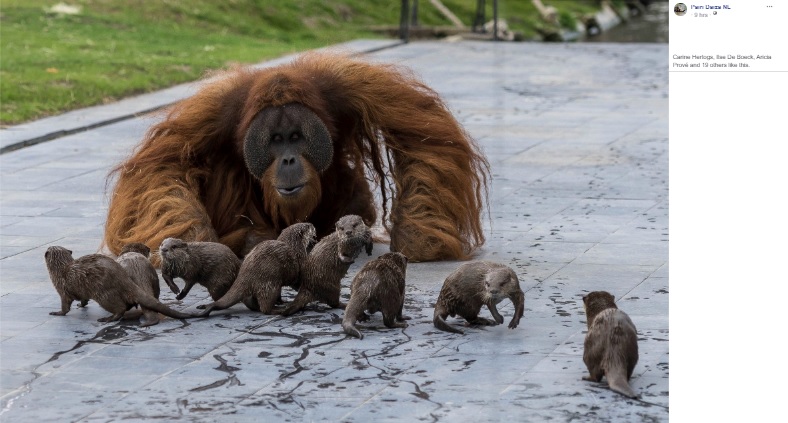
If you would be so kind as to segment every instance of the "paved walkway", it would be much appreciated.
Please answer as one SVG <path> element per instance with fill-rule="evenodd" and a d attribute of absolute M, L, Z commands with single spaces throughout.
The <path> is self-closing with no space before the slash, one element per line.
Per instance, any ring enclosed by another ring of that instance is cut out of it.
<path fill-rule="evenodd" d="M 191 84 L 107 106 L 80 111 L 1 131 L 2 148 L 72 127 L 75 133 L 0 155 L 0 338 L 0 419 L 4 422 L 156 420 L 163 421 L 520 421 L 669 421 L 668 248 L 668 108 L 667 45 L 489 43 L 485 42 L 417 42 L 371 53 L 369 59 L 408 64 L 442 95 L 469 132 L 478 139 L 491 163 L 493 176 L 486 244 L 477 257 L 509 264 L 517 271 L 527 301 L 520 327 L 469 328 L 464 336 L 440 332 L 431 325 L 434 301 L 445 277 L 458 266 L 458 262 L 410 263 L 407 276 L 406 311 L 413 319 L 405 330 L 385 330 L 379 313 L 366 324 L 364 340 L 345 337 L 340 328 L 341 311 L 316 309 L 288 318 L 261 316 L 238 306 L 205 319 L 182 321 L 168 319 L 148 329 L 129 323 L 99 324 L 96 319 L 107 314 L 93 303 L 64 317 L 48 315 L 60 305 L 44 266 L 43 254 L 48 245 L 65 245 L 78 256 L 98 251 L 107 207 L 107 172 L 133 149 L 153 120 L 144 116 L 102 125 L 111 116 L 127 116 L 174 101 L 194 91 Z M 585 320 L 581 295 L 592 290 L 609 290 L 638 327 L 640 358 L 631 382 L 643 401 L 629 400 L 599 384 L 582 381 Z M 191 312 L 209 296 L 199 285 L 180 305 L 165 288 L 162 301 Z M 506 300 L 499 309 L 508 323 L 514 309 Z M 351 47 L 363 50 L 380 45 L 376 42 L 358 42 Z M 342 290 L 365 261 L 364 256 L 352 268 Z M 373 258 L 388 250 L 386 245 L 376 244 Z"/>

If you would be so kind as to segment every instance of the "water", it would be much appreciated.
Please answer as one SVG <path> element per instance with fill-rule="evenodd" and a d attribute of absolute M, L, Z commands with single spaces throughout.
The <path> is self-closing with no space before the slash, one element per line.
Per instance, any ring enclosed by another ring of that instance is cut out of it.
<path fill-rule="evenodd" d="M 646 12 L 643 16 L 632 17 L 628 22 L 623 22 L 615 27 L 596 36 L 590 37 L 586 37 L 581 41 L 588 42 L 637 42 L 668 43 L 668 15 L 671 11 L 671 3 L 666 0 L 660 0 L 652 3 L 647 7 Z"/>

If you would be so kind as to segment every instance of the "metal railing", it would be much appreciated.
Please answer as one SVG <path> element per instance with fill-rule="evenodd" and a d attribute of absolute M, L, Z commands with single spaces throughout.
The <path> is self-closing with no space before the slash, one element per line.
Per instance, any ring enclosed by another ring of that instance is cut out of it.
<path fill-rule="evenodd" d="M 405 42 L 409 41 L 410 26 L 418 26 L 418 0 L 413 0 L 411 7 L 410 0 L 402 0 L 401 5 L 401 11 L 399 31 L 399 38 Z M 486 19 L 486 0 L 477 0 L 477 6 L 475 15 L 473 20 L 472 31 L 476 33 L 482 33 L 486 32 L 484 27 Z M 493 40 L 498 42 L 498 0 L 493 0 Z"/>

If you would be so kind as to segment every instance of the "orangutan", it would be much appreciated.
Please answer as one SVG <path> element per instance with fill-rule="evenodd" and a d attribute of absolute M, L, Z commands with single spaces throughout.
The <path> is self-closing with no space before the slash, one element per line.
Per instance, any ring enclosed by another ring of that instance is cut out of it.
<path fill-rule="evenodd" d="M 241 257 L 262 240 L 275 239 L 280 231 L 295 222 L 312 222 L 320 237 L 331 232 L 338 218 L 353 213 L 372 226 L 382 209 L 381 222 L 390 234 L 390 250 L 403 253 L 412 261 L 466 259 L 485 241 L 481 221 L 482 208 L 487 202 L 489 163 L 468 133 L 462 128 L 437 93 L 407 70 L 393 65 L 372 63 L 348 55 L 310 52 L 285 65 L 263 69 L 241 68 L 229 70 L 205 83 L 196 94 L 172 106 L 160 121 L 151 127 L 132 156 L 112 170 L 117 179 L 110 200 L 104 243 L 116 255 L 125 243 L 142 242 L 154 250 L 166 238 L 224 243 Z M 380 189 L 380 209 L 376 205 L 371 189 Z"/>

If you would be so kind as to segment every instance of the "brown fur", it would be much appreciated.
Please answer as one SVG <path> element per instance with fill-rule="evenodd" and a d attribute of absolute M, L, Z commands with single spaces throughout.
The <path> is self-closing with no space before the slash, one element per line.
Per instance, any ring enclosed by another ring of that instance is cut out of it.
<path fill-rule="evenodd" d="M 384 225 L 390 229 L 392 251 L 400 251 L 414 261 L 466 259 L 484 240 L 480 214 L 486 200 L 489 165 L 477 145 L 456 120 L 439 96 L 407 70 L 390 65 L 374 64 L 345 55 L 312 52 L 291 63 L 264 69 L 235 69 L 206 84 L 195 95 L 173 106 L 162 121 L 151 128 L 134 155 L 113 170 L 118 179 L 111 198 L 105 230 L 105 244 L 116 254 L 125 243 L 142 242 L 155 247 L 170 236 L 190 241 L 217 241 L 231 247 L 237 255 L 242 255 L 250 237 L 273 239 L 281 229 L 299 220 L 314 223 L 319 236 L 329 233 L 335 220 L 347 214 L 360 215 L 368 225 L 376 220 L 376 207 L 364 174 L 367 167 L 381 192 Z M 313 203 L 287 204 L 281 197 L 271 195 L 266 183 L 251 176 L 243 161 L 243 138 L 256 114 L 264 108 L 298 102 L 316 114 L 328 129 L 334 146 L 333 162 L 319 177 L 312 175 L 308 188 L 321 195 L 301 196 L 317 200 Z"/>
<path fill-rule="evenodd" d="M 306 160 L 300 158 L 308 176 L 301 194 L 295 202 L 287 197 L 280 196 L 276 191 L 273 176 L 276 170 L 274 166 L 269 167 L 263 177 L 262 184 L 263 196 L 265 200 L 264 206 L 270 215 L 273 222 L 283 222 L 288 226 L 308 219 L 309 214 L 304 212 L 306 210 L 314 210 L 320 203 L 322 193 L 321 189 L 320 176 L 311 164 Z"/>
<path fill-rule="evenodd" d="M 281 314 L 286 316 L 302 310 L 308 303 L 315 300 L 323 302 L 334 308 L 346 308 L 345 304 L 340 302 L 341 280 L 346 274 L 350 266 L 364 248 L 369 256 L 373 247 L 371 231 L 364 223 L 361 217 L 356 215 L 348 215 L 341 218 L 336 224 L 335 232 L 321 239 L 309 254 L 303 267 L 300 278 L 300 285 L 297 295 Z"/>
<path fill-rule="evenodd" d="M 515 308 L 515 313 L 508 327 L 512 329 L 517 327 L 524 311 L 524 294 L 519 285 L 519 281 L 515 272 L 506 265 L 488 261 L 476 261 L 462 265 L 447 277 L 440 292 L 435 308 L 433 321 L 436 328 L 446 331 L 457 333 L 464 332 L 444 322 L 446 317 L 458 315 L 464 318 L 469 324 L 484 325 L 491 325 L 502 324 L 504 320 L 497 310 L 496 305 L 505 298 L 510 298 Z M 494 318 L 494 321 L 478 316 L 480 310 L 483 305 L 487 306 Z"/>
<path fill-rule="evenodd" d="M 256 246 L 244 259 L 237 278 L 228 292 L 218 300 L 206 306 L 202 316 L 208 316 L 211 311 L 226 309 L 242 301 L 249 309 L 267 314 L 273 314 L 276 301 L 280 298 L 282 286 L 289 286 L 298 288 L 298 279 L 307 256 L 308 249 L 314 242 L 316 235 L 314 226 L 309 223 L 297 223 L 286 228 L 277 240 L 264 241 Z"/>
<path fill-rule="evenodd" d="M 403 328 L 408 326 L 404 321 L 410 318 L 402 315 L 402 310 L 404 305 L 405 283 L 405 276 L 407 264 L 407 259 L 402 253 L 386 253 L 376 259 L 366 263 L 354 278 L 351 284 L 351 296 L 345 311 L 342 324 L 343 330 L 349 335 L 363 339 L 363 335 L 355 325 L 356 321 L 364 321 L 369 320 L 365 310 L 371 314 L 380 311 L 383 315 L 384 325 L 389 328 Z"/>
<path fill-rule="evenodd" d="M 593 291 L 582 298 L 587 317 L 588 332 L 585 339 L 583 360 L 590 374 L 582 379 L 599 383 L 604 375 L 606 377 L 611 390 L 631 398 L 639 397 L 628 383 L 638 360 L 637 330 L 628 315 L 617 308 L 614 296 L 604 291 Z"/>
<path fill-rule="evenodd" d="M 158 300 L 160 293 L 160 288 L 159 279 L 155 269 L 149 260 L 150 253 L 150 249 L 142 243 L 133 243 L 125 246 L 122 250 L 120 255 L 116 260 L 124 269 L 136 285 L 145 292 Z M 140 310 L 133 310 L 124 314 L 124 319 L 134 319 L 143 316 L 141 326 L 151 326 L 159 323 L 159 317 L 157 312 L 142 306 Z"/>
<path fill-rule="evenodd" d="M 161 258 L 162 276 L 174 294 L 178 294 L 176 299 L 181 300 L 188 294 L 194 284 L 199 283 L 206 288 L 213 299 L 217 300 L 227 293 L 236 277 L 241 266 L 241 261 L 230 248 L 222 244 L 213 242 L 188 242 L 175 238 L 169 238 L 164 240 L 159 248 Z M 173 279 L 177 277 L 182 278 L 185 282 L 183 290 L 179 290 Z"/>
<path fill-rule="evenodd" d="M 48 248 L 45 254 L 45 260 L 51 280 L 61 299 L 61 310 L 49 314 L 62 316 L 67 314 L 73 301 L 93 299 L 103 308 L 112 313 L 112 315 L 98 320 L 103 323 L 121 319 L 126 311 L 137 305 L 177 319 L 183 319 L 195 316 L 175 311 L 162 304 L 134 283 L 121 265 L 109 257 L 99 254 L 86 255 L 75 260 L 71 251 L 59 246 L 53 246 Z"/>

